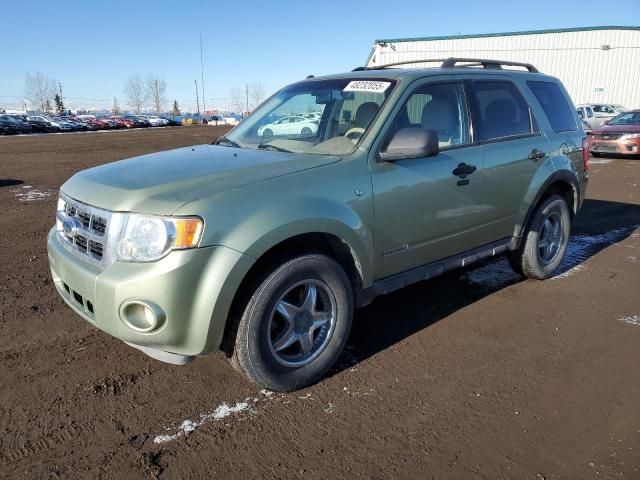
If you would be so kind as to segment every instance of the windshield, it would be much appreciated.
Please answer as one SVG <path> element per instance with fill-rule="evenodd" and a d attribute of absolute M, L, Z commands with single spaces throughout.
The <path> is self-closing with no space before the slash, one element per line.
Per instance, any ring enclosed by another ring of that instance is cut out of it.
<path fill-rule="evenodd" d="M 345 79 L 333 79 L 329 80 L 308 80 L 288 86 L 269 99 L 221 140 L 219 144 L 243 148 L 262 149 L 289 152 L 331 155 L 344 155 L 350 153 L 368 130 L 377 114 L 390 94 L 395 81 L 386 79 L 367 79 L 363 80 Z"/>
<path fill-rule="evenodd" d="M 640 125 L 640 113 L 636 112 L 637 113 L 626 113 L 619 115 L 608 122 L 608 125 Z"/>

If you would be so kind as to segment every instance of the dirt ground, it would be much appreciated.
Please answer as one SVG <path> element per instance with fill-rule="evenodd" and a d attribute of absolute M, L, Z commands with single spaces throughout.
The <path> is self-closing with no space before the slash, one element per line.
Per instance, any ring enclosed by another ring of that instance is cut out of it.
<path fill-rule="evenodd" d="M 203 142 L 203 130 L 199 127 L 139 131 L 0 138 L 0 477 L 36 479 L 160 478 L 387 479 L 391 478 L 640 479 L 640 160 L 593 159 L 588 197 L 576 224 L 563 274 L 547 282 L 522 281 L 511 273 L 503 259 L 447 275 L 380 298 L 358 313 L 347 351 L 327 379 L 298 393 L 283 394 L 261 391 L 237 374 L 220 354 L 198 359 L 186 368 L 161 364 L 90 326 L 63 304 L 50 282 L 45 239 L 53 220 L 58 187 L 80 169 L 130 156 Z M 209 140 L 221 132 L 213 127 L 206 129 Z"/>

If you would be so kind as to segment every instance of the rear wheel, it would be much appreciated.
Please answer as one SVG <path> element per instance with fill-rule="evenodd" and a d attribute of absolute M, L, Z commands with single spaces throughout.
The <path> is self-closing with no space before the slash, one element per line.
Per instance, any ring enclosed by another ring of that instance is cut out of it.
<path fill-rule="evenodd" d="M 308 137 L 312 136 L 312 130 L 308 127 L 303 127 L 301 131 L 301 135 L 304 137 Z"/>
<path fill-rule="evenodd" d="M 352 324 L 353 298 L 351 285 L 342 267 L 329 257 L 319 254 L 312 254 L 294 258 L 275 269 L 260 285 L 250 299 L 239 322 L 231 362 L 255 384 L 276 391 L 292 391 L 313 383 L 323 376 L 335 362 L 345 346 Z"/>
<path fill-rule="evenodd" d="M 571 220 L 569 208 L 565 199 L 558 195 L 553 195 L 537 207 L 520 248 L 510 254 L 509 261 L 514 271 L 527 277 L 541 280 L 551 277 L 562 262 L 566 253 L 570 234 Z"/>

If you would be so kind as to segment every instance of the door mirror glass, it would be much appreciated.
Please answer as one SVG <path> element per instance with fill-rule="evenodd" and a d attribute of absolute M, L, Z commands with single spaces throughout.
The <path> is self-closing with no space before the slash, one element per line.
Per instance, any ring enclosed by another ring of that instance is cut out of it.
<path fill-rule="evenodd" d="M 416 128 L 402 128 L 395 132 L 388 144 L 379 154 L 380 161 L 393 161 L 428 157 L 437 155 L 439 152 L 438 136 L 436 131 L 428 129 Z"/>

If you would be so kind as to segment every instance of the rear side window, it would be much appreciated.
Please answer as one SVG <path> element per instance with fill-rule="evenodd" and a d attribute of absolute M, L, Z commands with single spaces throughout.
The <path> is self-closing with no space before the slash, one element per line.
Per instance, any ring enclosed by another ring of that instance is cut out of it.
<path fill-rule="evenodd" d="M 564 94 L 560 88 L 556 83 L 543 81 L 528 81 L 527 84 L 542 107 L 551 125 L 552 129 L 556 132 L 560 132 L 573 131 L 577 130 L 575 119 L 571 108 Z"/>
<path fill-rule="evenodd" d="M 486 141 L 524 135 L 528 135 L 532 133 L 530 112 L 527 103 L 514 85 L 507 81 L 475 81 L 474 86 L 475 94 L 479 116 L 479 141 Z"/>

